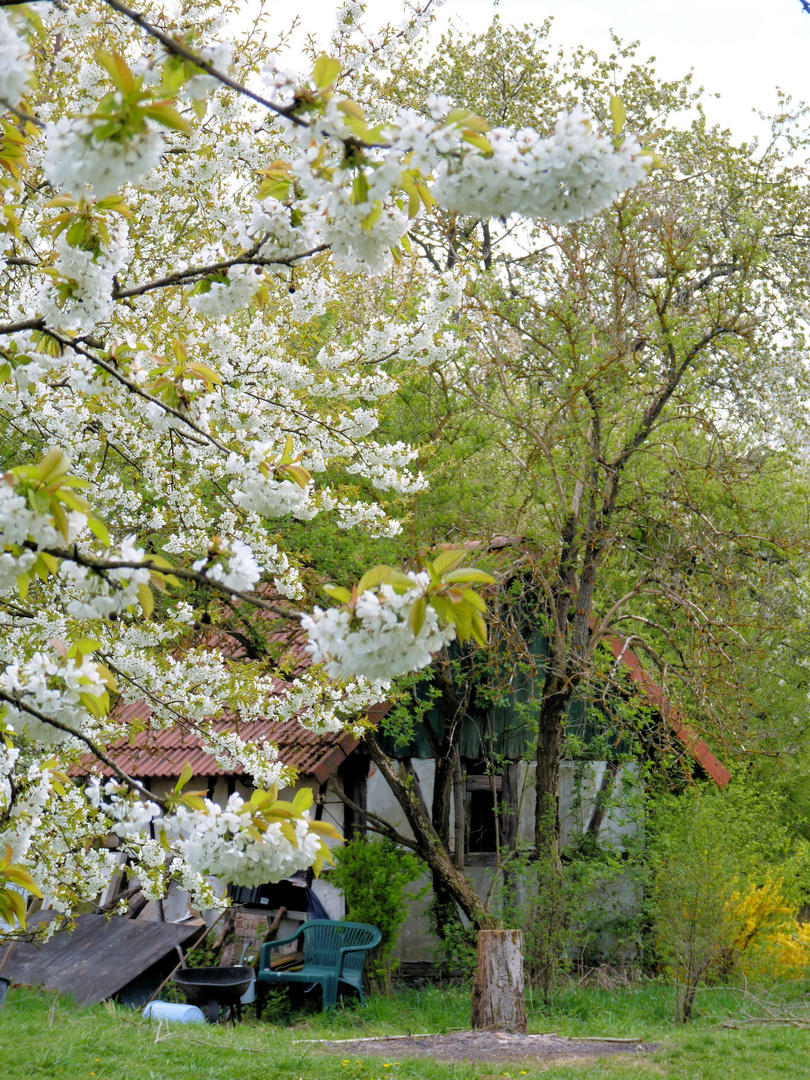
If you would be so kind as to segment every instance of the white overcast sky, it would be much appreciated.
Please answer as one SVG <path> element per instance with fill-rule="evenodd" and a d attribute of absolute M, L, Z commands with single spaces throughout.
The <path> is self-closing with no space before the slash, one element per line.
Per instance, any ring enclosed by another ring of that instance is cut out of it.
<path fill-rule="evenodd" d="M 750 137 L 760 127 L 751 110 L 774 111 L 777 85 L 797 99 L 810 99 L 810 14 L 804 13 L 799 0 L 501 0 L 495 7 L 491 0 L 447 0 L 436 18 L 439 27 L 451 21 L 476 31 L 485 29 L 496 10 L 504 23 L 522 25 L 527 22 L 538 24 L 547 16 L 554 16 L 553 41 L 566 45 L 582 44 L 604 54 L 611 49 L 609 30 L 614 29 L 623 40 L 640 39 L 639 58 L 657 57 L 657 73 L 666 78 L 678 77 L 693 67 L 697 79 L 708 91 L 721 93 L 721 99 L 706 108 L 711 120 L 729 125 L 740 138 Z M 335 6 L 330 0 L 293 0 L 289 8 L 277 7 L 278 12 L 299 10 L 305 29 L 319 33 L 325 45 L 334 22 Z M 383 21 L 400 21 L 398 0 L 367 0 L 366 26 L 371 30 Z"/>

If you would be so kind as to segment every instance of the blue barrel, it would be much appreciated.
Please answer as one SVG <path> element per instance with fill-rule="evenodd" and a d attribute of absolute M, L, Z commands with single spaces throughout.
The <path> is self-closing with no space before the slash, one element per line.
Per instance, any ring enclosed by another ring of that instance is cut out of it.
<path fill-rule="evenodd" d="M 161 1019 L 183 1023 L 204 1023 L 205 1019 L 201 1010 L 197 1007 L 192 1005 L 159 1001 L 154 1001 L 147 1004 L 143 1011 L 143 1018 Z"/>

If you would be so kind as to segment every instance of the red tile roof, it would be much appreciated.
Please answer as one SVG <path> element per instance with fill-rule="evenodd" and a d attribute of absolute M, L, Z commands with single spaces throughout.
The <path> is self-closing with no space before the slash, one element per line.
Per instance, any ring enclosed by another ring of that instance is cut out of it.
<path fill-rule="evenodd" d="M 306 729 L 295 718 L 283 724 L 267 720 L 243 721 L 226 707 L 213 726 L 217 731 L 236 731 L 243 740 L 259 743 L 269 741 L 278 747 L 280 760 L 322 783 L 360 743 L 350 733 L 316 734 Z M 220 767 L 212 756 L 204 753 L 196 736 L 179 725 L 169 730 L 154 731 L 148 727 L 131 742 L 127 739 L 110 745 L 109 751 L 120 768 L 136 779 L 159 778 L 177 779 L 187 761 L 195 777 L 213 777 L 243 773 L 241 766 L 234 769 Z M 631 679 L 661 715 L 676 736 L 721 789 L 729 782 L 730 774 L 702 740 L 684 724 L 680 712 L 670 703 L 663 690 L 644 669 L 641 662 L 619 634 L 614 632 L 603 640 L 617 660 L 627 667 Z M 267 639 L 284 646 L 284 659 L 292 679 L 308 667 L 310 659 L 299 627 L 270 632 Z M 211 648 L 218 647 L 230 659 L 244 659 L 247 651 L 241 641 L 226 632 L 211 626 L 199 636 L 198 643 Z M 120 721 L 148 720 L 152 710 L 142 700 L 123 708 L 115 714 Z M 366 712 L 368 720 L 376 726 L 392 706 L 383 700 Z M 491 551 L 516 546 L 520 539 L 513 537 L 497 537 L 488 547 Z M 286 683 L 276 679 L 276 692 L 283 695 Z M 481 542 L 471 542 L 462 546 L 472 549 L 482 547 Z M 263 611 L 257 613 L 260 619 L 273 619 L 272 615 Z"/>
<path fill-rule="evenodd" d="M 202 750 L 199 738 L 181 723 L 168 730 L 153 729 L 147 724 L 152 712 L 147 702 L 139 701 L 113 711 L 115 719 L 124 724 L 138 720 L 147 722 L 146 728 L 132 739 L 122 739 L 109 745 L 108 751 L 119 767 L 135 779 L 178 778 L 187 761 L 195 778 L 209 778 L 243 773 L 241 766 L 234 769 L 221 767 L 213 757 Z M 330 774 L 358 746 L 358 739 L 346 732 L 319 735 L 306 729 L 295 719 L 282 723 L 262 719 L 246 721 L 226 707 L 212 724 L 215 731 L 236 732 L 242 740 L 261 744 L 266 741 L 278 746 L 280 760 L 305 776 L 311 776 L 323 784 Z M 270 631 L 265 638 L 283 648 L 283 661 L 289 680 L 299 676 L 310 664 L 301 627 L 295 626 Z M 247 651 L 237 631 L 233 633 L 211 626 L 195 634 L 195 644 L 208 648 L 217 648 L 230 660 L 246 659 Z M 283 695 L 289 683 L 277 678 L 274 682 L 276 694 Z M 260 620 L 275 620 L 270 613 L 260 611 L 251 613 Z M 112 775 L 112 770 L 104 768 L 104 775 Z"/>
<path fill-rule="evenodd" d="M 358 741 L 351 733 L 317 734 L 304 728 L 296 720 L 280 723 L 266 720 L 242 721 L 227 708 L 212 726 L 218 731 L 236 731 L 242 740 L 261 743 L 268 741 L 278 746 L 280 759 L 303 775 L 312 776 L 321 784 L 330 774 L 358 746 Z M 108 751 L 120 768 L 137 779 L 165 778 L 177 779 L 187 761 L 195 778 L 241 774 L 243 769 L 224 768 L 201 749 L 199 741 L 193 734 L 178 725 L 169 730 L 156 731 L 148 729 L 135 737 L 133 746 L 125 740 L 112 744 Z M 147 719 L 152 712 L 144 702 L 137 702 L 117 712 L 116 719 L 124 723 L 138 719 Z"/>

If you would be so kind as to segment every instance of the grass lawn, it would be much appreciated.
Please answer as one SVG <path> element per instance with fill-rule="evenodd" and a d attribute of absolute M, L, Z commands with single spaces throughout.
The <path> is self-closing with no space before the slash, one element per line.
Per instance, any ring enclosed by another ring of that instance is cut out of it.
<path fill-rule="evenodd" d="M 0 1075 L 6 1080 L 253 1080 L 479 1080 L 554 1078 L 617 1078 L 699 1080 L 810 1080 L 810 1027 L 746 1024 L 744 1014 L 754 1011 L 732 990 L 707 990 L 698 998 L 698 1015 L 689 1027 L 678 1029 L 671 1023 L 672 990 L 655 982 L 612 990 L 573 987 L 561 993 L 552 1008 L 542 1008 L 535 999 L 529 1011 L 529 1031 L 571 1036 L 637 1037 L 660 1044 L 658 1052 L 637 1060 L 633 1057 L 566 1064 L 445 1064 L 428 1058 L 407 1060 L 322 1055 L 303 1039 L 346 1039 L 385 1034 L 440 1033 L 469 1027 L 469 994 L 454 987 L 401 992 L 389 1000 L 374 998 L 364 1011 L 347 1006 L 326 1022 L 319 1012 L 297 1013 L 283 1022 L 273 1022 L 272 1014 L 258 1024 L 252 1016 L 238 1029 L 141 1021 L 139 1012 L 108 1006 L 80 1009 L 54 995 L 34 991 L 12 990 L 0 1012 Z M 792 1010 L 800 1009 L 807 993 L 806 1015 L 810 1025 L 810 986 L 782 987 L 781 996 Z M 769 992 L 769 1001 L 778 1000 L 780 990 Z M 738 1029 L 723 1027 L 723 1022 L 738 1023 Z"/>

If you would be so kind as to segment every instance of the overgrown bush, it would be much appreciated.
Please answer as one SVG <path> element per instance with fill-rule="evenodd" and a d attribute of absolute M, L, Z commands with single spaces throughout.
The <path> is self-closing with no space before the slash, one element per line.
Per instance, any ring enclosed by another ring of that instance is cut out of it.
<path fill-rule="evenodd" d="M 725 792 L 707 786 L 660 799 L 653 817 L 648 858 L 650 907 L 656 947 L 663 965 L 674 976 L 676 992 L 675 1013 L 677 1022 L 689 1021 L 700 983 L 742 976 L 758 978 L 802 975 L 810 962 L 810 931 L 798 923 L 797 912 L 810 887 L 810 848 L 791 828 L 778 795 L 739 778 Z"/>
<path fill-rule="evenodd" d="M 440 903 L 434 892 L 428 907 L 427 914 L 430 928 L 437 940 L 433 952 L 442 976 L 448 975 L 453 978 L 459 978 L 464 982 L 472 982 L 475 974 L 477 961 L 477 942 L 478 932 L 475 926 L 462 920 L 458 907 L 453 901 L 445 904 Z"/>
<path fill-rule="evenodd" d="M 370 955 L 369 969 L 386 993 L 390 993 L 394 963 L 393 954 L 400 929 L 406 920 L 409 904 L 425 894 L 426 889 L 413 892 L 407 888 L 421 876 L 423 867 L 416 858 L 386 838 L 368 839 L 359 835 L 334 851 L 335 867 L 329 880 L 344 892 L 347 920 L 375 925 L 382 933 L 381 943 Z"/>

